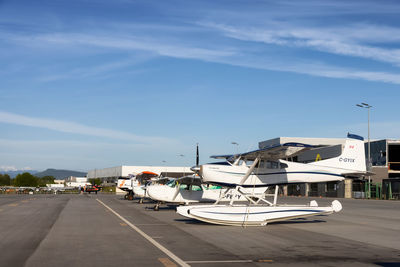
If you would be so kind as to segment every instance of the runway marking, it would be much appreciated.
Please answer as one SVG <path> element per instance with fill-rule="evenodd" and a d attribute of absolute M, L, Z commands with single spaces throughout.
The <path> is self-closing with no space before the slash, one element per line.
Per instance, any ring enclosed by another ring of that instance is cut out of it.
<path fill-rule="evenodd" d="M 0 209 L 0 212 L 4 210 L 2 209 Z"/>
<path fill-rule="evenodd" d="M 13 206 L 14 207 L 20 205 L 16 203 L 11 203 L 13 204 L 8 204 L 8 206 Z"/>
<path fill-rule="evenodd" d="M 134 230 L 141 235 L 156 247 L 159 249 L 171 258 L 177 263 L 181 266 L 187 267 L 191 266 L 185 262 L 166 248 L 160 244 L 152 238 L 137 227 L 131 223 L 123 217 L 108 206 L 100 200 L 96 198 L 96 200 L 110 211 Z"/>
<path fill-rule="evenodd" d="M 259 260 L 254 261 L 256 262 L 275 262 L 273 260 L 267 259 L 261 259 Z"/>
<path fill-rule="evenodd" d="M 164 266 L 169 267 L 176 267 L 177 265 L 173 263 L 170 259 L 166 258 L 158 258 L 158 259 Z"/>
<path fill-rule="evenodd" d="M 127 224 L 125 223 L 120 223 L 121 226 L 127 226 Z"/>
<path fill-rule="evenodd" d="M 164 237 L 160 236 L 152 236 L 153 239 L 162 239 Z"/>
<path fill-rule="evenodd" d="M 196 264 L 201 264 L 218 263 L 251 263 L 255 262 L 252 260 L 213 260 L 209 260 L 205 261 L 186 261 L 187 263 Z"/>

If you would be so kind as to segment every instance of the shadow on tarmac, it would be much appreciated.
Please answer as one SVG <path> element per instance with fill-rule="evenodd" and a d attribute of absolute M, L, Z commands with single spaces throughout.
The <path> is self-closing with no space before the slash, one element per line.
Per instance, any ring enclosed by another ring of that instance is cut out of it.
<path fill-rule="evenodd" d="M 305 224 L 322 223 L 326 223 L 326 221 L 324 220 L 308 220 L 304 218 L 300 218 L 298 219 L 294 219 L 286 221 L 274 222 L 268 223 L 268 225 L 277 225 L 296 224 Z M 205 222 L 200 221 L 195 219 L 175 219 L 174 221 L 178 222 L 182 222 L 188 224 L 207 225 L 216 225 Z M 223 226 L 225 225 L 221 225 L 219 226 Z"/>

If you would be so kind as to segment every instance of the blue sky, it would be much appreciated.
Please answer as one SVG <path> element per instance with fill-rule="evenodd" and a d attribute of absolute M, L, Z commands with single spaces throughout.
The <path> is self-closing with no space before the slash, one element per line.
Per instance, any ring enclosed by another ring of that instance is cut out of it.
<path fill-rule="evenodd" d="M 200 142 L 201 162 L 207 162 L 211 154 L 232 153 L 237 149 L 230 142 L 238 142 L 240 151 L 256 149 L 259 141 L 281 136 L 344 138 L 348 131 L 367 137 L 367 111 L 356 107 L 357 102 L 371 103 L 371 138 L 400 138 L 399 104 L 400 94 L 400 4 L 396 1 L 248 1 L 134 1 L 124 0 L 16 1 L 0 0 L 0 169 L 35 169 L 56 168 L 84 170 L 122 165 L 194 165 L 195 144 Z"/>

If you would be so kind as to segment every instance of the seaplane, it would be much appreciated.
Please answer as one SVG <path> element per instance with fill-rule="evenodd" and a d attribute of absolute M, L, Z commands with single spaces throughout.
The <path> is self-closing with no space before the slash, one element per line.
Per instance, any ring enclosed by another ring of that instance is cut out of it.
<path fill-rule="evenodd" d="M 300 143 L 286 143 L 240 154 L 233 155 L 213 156 L 218 159 L 225 158 L 227 162 L 202 165 L 198 168 L 194 168 L 202 178 L 203 182 L 231 188 L 242 195 L 249 201 L 245 204 L 235 204 L 233 199 L 229 204 L 222 205 L 218 199 L 213 205 L 197 205 L 181 206 L 176 209 L 179 214 L 186 217 L 214 224 L 241 226 L 262 226 L 272 222 L 338 212 L 342 209 L 341 203 L 335 199 L 329 207 L 319 207 L 316 201 L 311 201 L 308 205 L 298 206 L 277 204 L 278 191 L 279 185 L 305 183 L 311 183 L 335 181 L 343 181 L 346 177 L 355 178 L 372 174 L 367 172 L 366 168 L 364 142 L 361 136 L 349 134 L 342 148 L 342 152 L 339 156 L 314 162 L 303 163 L 286 160 L 294 157 L 305 151 L 315 148 L 314 146 Z M 262 197 L 255 198 L 245 193 L 244 189 L 249 188 L 264 187 L 266 186 L 275 187 L 272 202 L 266 199 L 272 195 L 265 192 Z"/>

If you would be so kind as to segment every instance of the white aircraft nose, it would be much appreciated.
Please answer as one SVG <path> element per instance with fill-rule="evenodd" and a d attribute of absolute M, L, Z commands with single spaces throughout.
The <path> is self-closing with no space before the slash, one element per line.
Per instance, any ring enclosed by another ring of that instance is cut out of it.
<path fill-rule="evenodd" d="M 150 185 L 152 186 L 148 186 L 147 191 L 148 196 L 153 199 L 156 200 L 158 200 L 160 196 L 161 191 L 162 193 L 161 186 L 159 185 Z"/>

